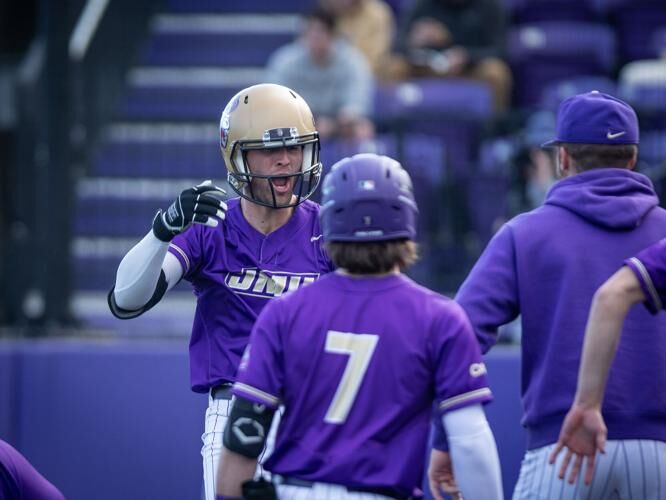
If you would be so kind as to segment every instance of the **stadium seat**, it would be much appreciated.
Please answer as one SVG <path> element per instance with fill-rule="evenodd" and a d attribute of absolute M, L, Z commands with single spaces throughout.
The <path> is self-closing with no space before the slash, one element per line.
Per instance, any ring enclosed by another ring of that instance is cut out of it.
<path fill-rule="evenodd" d="M 608 76 L 612 72 L 615 62 L 615 36 L 611 28 L 605 25 L 596 23 L 553 21 L 516 26 L 510 30 L 508 41 L 508 57 L 514 73 L 515 91 L 515 104 L 525 107 L 533 107 L 539 104 L 541 93 L 548 83 L 581 75 L 595 75 Z"/>
<path fill-rule="evenodd" d="M 586 75 L 580 75 L 547 84 L 543 90 L 540 101 L 541 108 L 556 112 L 562 100 L 577 94 L 596 90 L 614 95 L 617 95 L 617 83 L 611 77 L 594 75 L 590 76 Z"/>
<path fill-rule="evenodd" d="M 652 40 L 655 31 L 666 26 L 666 10 L 663 0 L 599 0 L 602 9 L 606 11 L 613 25 L 617 35 L 620 59 L 624 63 L 636 60 L 653 58 L 658 56 L 653 45 Z"/>
<path fill-rule="evenodd" d="M 631 62 L 623 67 L 618 78 L 620 95 L 633 105 L 639 114 L 644 120 L 641 125 L 643 129 L 656 128 L 666 128 L 666 79 L 666 59 L 656 59 Z"/>
<path fill-rule="evenodd" d="M 470 80 L 429 78 L 414 80 L 402 83 L 379 86 L 376 93 L 374 118 L 380 124 L 389 124 L 405 133 L 416 133 L 438 137 L 444 144 L 446 162 L 454 175 L 465 176 L 471 172 L 471 164 L 475 158 L 474 149 L 482 129 L 493 116 L 493 109 L 491 91 L 486 84 Z"/>

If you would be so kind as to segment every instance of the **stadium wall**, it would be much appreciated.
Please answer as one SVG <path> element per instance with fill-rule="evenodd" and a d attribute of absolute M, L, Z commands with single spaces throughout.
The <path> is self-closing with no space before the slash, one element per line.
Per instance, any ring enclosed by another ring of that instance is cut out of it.
<path fill-rule="evenodd" d="M 0 436 L 21 450 L 42 473 L 61 489 L 69 500 L 101 500 L 161 498 L 177 500 L 199 498 L 202 484 L 200 448 L 206 396 L 190 392 L 187 342 L 182 339 L 174 341 L 90 341 L 64 340 L 0 342 Z M 503 469 L 504 488 L 508 499 L 516 480 L 524 448 L 524 436 L 519 424 L 521 412 L 519 396 L 520 369 L 518 348 L 497 348 L 487 356 L 487 364 L 495 400 L 486 409 L 497 440 Z"/>

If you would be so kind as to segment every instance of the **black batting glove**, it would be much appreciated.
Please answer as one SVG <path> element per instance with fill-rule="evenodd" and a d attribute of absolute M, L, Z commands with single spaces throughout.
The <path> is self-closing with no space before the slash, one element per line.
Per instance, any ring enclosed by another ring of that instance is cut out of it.
<path fill-rule="evenodd" d="M 216 227 L 220 220 L 224 220 L 226 214 L 227 206 L 222 198 L 226 194 L 224 190 L 212 184 L 212 180 L 207 180 L 199 185 L 183 190 L 176 200 L 172 203 L 166 211 L 158 210 L 153 221 L 153 232 L 158 239 L 165 242 L 171 241 L 173 237 L 184 231 L 193 223 Z"/>

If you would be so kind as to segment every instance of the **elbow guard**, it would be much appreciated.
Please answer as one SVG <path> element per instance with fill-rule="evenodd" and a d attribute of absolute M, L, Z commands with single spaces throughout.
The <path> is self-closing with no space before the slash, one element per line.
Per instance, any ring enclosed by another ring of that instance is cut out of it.
<path fill-rule="evenodd" d="M 163 269 L 160 274 L 156 288 L 151 298 L 148 303 L 138 310 L 132 311 L 121 308 L 116 303 L 114 293 L 114 289 L 112 288 L 107 297 L 107 303 L 112 314 L 119 319 L 132 319 L 139 316 L 150 309 L 160 301 L 168 289 L 168 283 Z"/>
<path fill-rule="evenodd" d="M 231 451 L 239 454 L 248 458 L 258 458 L 262 452 L 269 432 L 275 410 L 264 405 L 255 403 L 240 397 L 235 397 L 224 433 L 223 442 L 224 446 Z"/>

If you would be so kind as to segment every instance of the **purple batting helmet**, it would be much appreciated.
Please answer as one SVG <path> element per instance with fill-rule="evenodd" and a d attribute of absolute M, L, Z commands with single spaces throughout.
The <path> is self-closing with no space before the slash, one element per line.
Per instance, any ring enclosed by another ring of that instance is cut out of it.
<path fill-rule="evenodd" d="M 324 241 L 355 242 L 378 241 L 398 239 L 415 239 L 418 209 L 414 197 L 412 183 L 408 173 L 399 162 L 389 157 L 372 154 L 357 154 L 352 157 L 343 159 L 336 163 L 324 180 L 322 206 L 320 213 Z"/>

